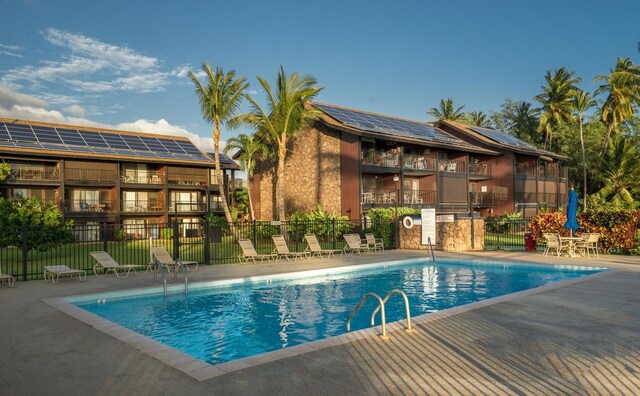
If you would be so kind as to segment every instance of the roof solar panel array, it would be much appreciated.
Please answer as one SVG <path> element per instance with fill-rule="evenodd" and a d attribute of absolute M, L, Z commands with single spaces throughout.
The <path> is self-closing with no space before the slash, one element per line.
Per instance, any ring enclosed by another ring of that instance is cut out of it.
<path fill-rule="evenodd" d="M 189 141 L 151 136 L 138 136 L 122 134 L 115 132 L 103 132 L 20 124 L 0 122 L 0 146 L 5 147 L 81 152 L 108 155 L 118 155 L 122 156 L 188 160 L 194 161 L 211 162 L 211 160 L 199 150 Z"/>
<path fill-rule="evenodd" d="M 539 149 L 520 139 L 510 134 L 501 131 L 485 128 L 473 126 L 468 127 L 475 132 L 480 134 L 484 136 L 501 144 L 522 149 L 540 151 Z"/>
<path fill-rule="evenodd" d="M 428 124 L 420 122 L 400 119 L 388 116 L 375 114 L 318 103 L 313 103 L 314 106 L 345 125 L 366 131 L 378 133 L 393 136 L 417 139 L 426 141 L 453 145 L 467 147 L 471 145 L 451 135 Z"/>

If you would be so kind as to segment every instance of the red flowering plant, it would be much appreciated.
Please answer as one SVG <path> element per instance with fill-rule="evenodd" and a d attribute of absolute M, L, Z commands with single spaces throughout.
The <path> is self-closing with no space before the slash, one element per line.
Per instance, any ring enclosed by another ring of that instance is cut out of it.
<path fill-rule="evenodd" d="M 552 213 L 544 213 L 536 216 L 529 222 L 529 229 L 534 239 L 538 242 L 546 242 L 542 234 L 549 233 L 557 233 L 563 235 L 569 235 L 569 230 L 564 229 L 564 224 L 566 221 L 566 214 L 559 212 L 554 212 Z"/>

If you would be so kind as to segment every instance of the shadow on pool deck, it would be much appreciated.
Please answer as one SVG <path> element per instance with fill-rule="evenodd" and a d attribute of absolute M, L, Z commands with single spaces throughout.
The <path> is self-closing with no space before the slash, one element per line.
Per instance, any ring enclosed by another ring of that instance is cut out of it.
<path fill-rule="evenodd" d="M 57 287 L 40 281 L 20 282 L 15 289 L 0 288 L 0 388 L 3 394 L 240 394 L 573 394 L 640 394 L 640 270 L 640 259 L 606 255 L 599 259 L 544 258 L 540 253 L 483 252 L 471 254 L 446 254 L 439 252 L 438 257 L 490 258 L 581 265 L 615 266 L 621 269 L 601 276 L 482 307 L 417 325 L 415 334 L 393 331 L 390 340 L 384 341 L 374 336 L 237 371 L 200 382 L 131 347 L 44 304 L 44 298 L 147 286 L 151 284 L 151 275 L 126 280 L 88 278 L 86 283 L 66 279 Z M 260 274 L 424 256 L 424 252 L 396 251 L 379 256 L 349 256 L 339 260 L 331 260 L 254 265 L 226 265 L 205 268 L 189 278 L 191 282 Z"/>

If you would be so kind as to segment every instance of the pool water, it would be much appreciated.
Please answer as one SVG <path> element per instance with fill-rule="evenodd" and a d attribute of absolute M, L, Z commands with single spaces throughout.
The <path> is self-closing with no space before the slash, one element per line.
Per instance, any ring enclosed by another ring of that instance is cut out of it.
<path fill-rule="evenodd" d="M 162 292 L 143 296 L 91 298 L 72 301 L 75 305 L 211 364 L 216 364 L 346 333 L 346 318 L 366 292 L 374 292 L 384 297 L 388 291 L 398 288 L 408 295 L 412 316 L 426 314 L 457 306 L 598 272 L 603 269 L 570 267 L 556 268 L 548 266 L 479 262 L 467 263 L 444 260 L 435 265 L 430 262 L 412 260 L 392 265 L 369 266 L 347 271 L 337 269 L 321 276 L 305 277 L 301 275 L 266 278 L 253 282 L 248 280 L 227 285 L 196 289 L 194 283 L 186 296 L 184 292 L 169 293 L 165 298 Z M 395 294 L 386 304 L 387 322 L 405 319 L 403 298 Z M 351 330 L 369 327 L 370 315 L 378 303 L 371 298 L 353 319 Z"/>

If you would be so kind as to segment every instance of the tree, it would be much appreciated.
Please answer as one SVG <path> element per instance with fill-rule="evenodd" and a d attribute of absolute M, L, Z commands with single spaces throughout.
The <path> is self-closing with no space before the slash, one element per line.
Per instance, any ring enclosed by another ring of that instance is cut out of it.
<path fill-rule="evenodd" d="M 596 91 L 596 95 L 606 93 L 607 96 L 602 105 L 601 110 L 601 119 L 607 126 L 607 133 L 604 140 L 602 154 L 606 153 L 611 135 L 625 120 L 630 119 L 634 116 L 634 105 L 640 104 L 640 68 L 636 65 L 628 58 L 618 58 L 615 69 L 610 70 L 610 74 L 596 76 L 593 81 L 596 83 L 601 82 L 602 84 Z"/>
<path fill-rule="evenodd" d="M 234 69 L 226 73 L 221 68 L 217 67 L 214 72 L 209 64 L 203 64 L 202 69 L 206 75 L 206 86 L 202 83 L 195 73 L 190 70 L 189 75 L 195 86 L 195 92 L 198 98 L 203 118 L 208 122 L 213 124 L 214 157 L 216 181 L 218 185 L 226 220 L 231 224 L 232 218 L 229 208 L 219 156 L 220 126 L 226 124 L 232 128 L 238 124 L 237 112 L 243 100 L 244 91 L 249 85 L 244 77 L 236 77 Z"/>
<path fill-rule="evenodd" d="M 257 78 L 267 95 L 267 111 L 250 95 L 246 95 L 252 106 L 252 112 L 243 116 L 242 120 L 255 127 L 261 139 L 270 140 L 275 146 L 278 159 L 276 189 L 279 221 L 284 221 L 286 216 L 284 195 L 285 189 L 285 161 L 289 139 L 302 132 L 310 125 L 312 121 L 320 117 L 321 112 L 305 105 L 311 100 L 322 90 L 313 77 L 308 75 L 301 76 L 296 72 L 287 77 L 282 65 L 277 79 L 275 92 L 263 77 Z"/>
<path fill-rule="evenodd" d="M 238 154 L 237 159 L 240 163 L 241 169 L 247 172 L 247 181 L 253 176 L 257 156 L 262 153 L 265 153 L 265 145 L 260 141 L 256 135 L 251 135 L 241 134 L 236 137 L 228 139 L 224 150 L 226 155 L 230 150 L 238 150 Z M 251 191 L 250 184 L 247 183 L 247 191 L 250 220 L 255 220 L 255 216 L 253 206 L 251 199 Z"/>
<path fill-rule="evenodd" d="M 630 139 L 619 136 L 613 136 L 604 157 L 597 176 L 603 184 L 602 188 L 594 194 L 598 198 L 610 203 L 614 206 L 621 207 L 635 208 L 637 205 L 633 196 L 632 190 L 637 187 L 637 181 L 640 176 L 640 153 L 636 144 Z"/>
<path fill-rule="evenodd" d="M 438 108 L 431 108 L 426 112 L 437 120 L 442 120 L 459 121 L 464 118 L 464 114 L 462 111 L 464 105 L 457 108 L 454 106 L 452 97 L 447 99 L 441 99 Z"/>
<path fill-rule="evenodd" d="M 553 73 L 548 69 L 545 76 L 546 84 L 542 86 L 543 92 L 533 98 L 542 104 L 542 113 L 539 119 L 539 124 L 537 130 L 544 135 L 544 146 L 547 147 L 551 144 L 554 137 L 554 133 L 559 125 L 573 121 L 573 99 L 578 89 L 575 85 L 582 80 L 574 76 L 575 72 L 566 70 L 564 66 Z"/>
<path fill-rule="evenodd" d="M 518 138 L 534 144 L 538 144 L 540 140 L 539 135 L 536 130 L 538 125 L 538 110 L 532 107 L 531 103 L 524 101 L 515 101 L 507 97 L 501 106 L 501 110 L 492 114 L 491 119 L 497 129 L 510 133 Z"/>
<path fill-rule="evenodd" d="M 491 122 L 489 118 L 486 114 L 481 111 L 474 111 L 469 113 L 468 113 L 466 117 L 471 124 L 475 126 L 488 128 L 491 127 Z"/>
<path fill-rule="evenodd" d="M 61 211 L 52 203 L 46 204 L 36 198 L 17 200 L 6 200 L 0 197 L 0 247 L 14 246 L 20 248 L 24 246 L 24 238 L 23 226 L 28 226 L 26 244 L 28 250 L 45 250 L 63 243 L 73 241 L 73 235 L 71 231 L 73 226 L 73 221 L 65 221 Z"/>
<path fill-rule="evenodd" d="M 11 174 L 11 169 L 9 164 L 5 162 L 1 162 L 0 165 L 0 182 L 5 181 Z"/>
<path fill-rule="evenodd" d="M 574 107 L 577 114 L 577 120 L 579 127 L 582 157 L 583 175 L 583 196 L 584 210 L 587 211 L 588 202 L 587 198 L 588 194 L 587 183 L 587 174 L 586 155 L 584 139 L 583 122 L 584 113 L 588 110 L 596 105 L 597 103 L 592 94 L 581 90 L 580 89 L 574 97 Z"/>

